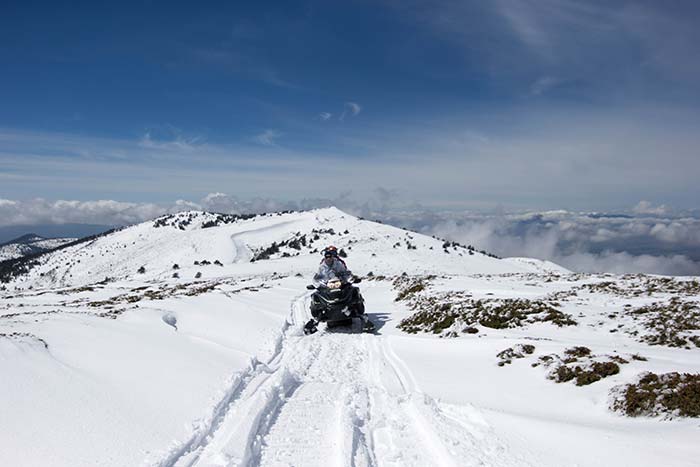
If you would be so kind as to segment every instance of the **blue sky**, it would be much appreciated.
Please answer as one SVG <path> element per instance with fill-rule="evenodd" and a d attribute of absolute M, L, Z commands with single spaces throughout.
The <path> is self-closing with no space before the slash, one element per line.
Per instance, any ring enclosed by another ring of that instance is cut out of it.
<path fill-rule="evenodd" d="M 650 1 L 496 0 L 492 1 L 208 2 L 141 2 L 99 3 L 5 2 L 0 21 L 0 198 L 13 201 L 33 198 L 165 203 L 220 192 L 247 199 L 258 197 L 286 200 L 368 193 L 380 188 L 424 205 L 456 208 L 615 209 L 634 206 L 642 200 L 689 209 L 697 207 L 700 136 L 696 135 L 700 122 L 700 5 L 691 1 Z"/>

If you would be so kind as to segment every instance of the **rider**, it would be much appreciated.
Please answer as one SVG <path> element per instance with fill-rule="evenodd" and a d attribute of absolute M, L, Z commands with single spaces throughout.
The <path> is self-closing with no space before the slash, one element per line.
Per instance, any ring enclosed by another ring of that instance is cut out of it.
<path fill-rule="evenodd" d="M 326 287 L 330 281 L 336 279 L 340 281 L 343 287 L 351 286 L 351 279 L 359 282 L 348 269 L 344 261 L 339 257 L 337 248 L 334 246 L 329 246 L 322 251 L 324 258 L 319 267 L 318 271 L 313 278 L 314 286 L 319 287 Z M 359 317 L 362 321 L 364 330 L 369 331 L 374 329 L 373 323 L 369 321 L 364 313 L 364 306 L 358 289 L 354 289 L 355 299 L 360 302 L 358 311 Z M 312 304 L 312 314 L 314 317 L 305 326 L 305 334 L 316 332 L 317 318 Z"/>
<path fill-rule="evenodd" d="M 347 269 L 345 262 L 338 256 L 338 249 L 334 246 L 330 246 L 323 250 L 324 258 L 320 264 L 318 272 L 314 275 L 313 280 L 315 286 L 326 286 L 329 281 L 333 279 L 339 279 L 343 285 L 349 284 L 353 274 Z"/>

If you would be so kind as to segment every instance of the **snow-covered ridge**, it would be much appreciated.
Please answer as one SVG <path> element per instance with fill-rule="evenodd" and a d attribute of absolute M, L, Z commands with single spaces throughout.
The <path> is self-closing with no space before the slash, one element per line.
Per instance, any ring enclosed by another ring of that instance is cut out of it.
<path fill-rule="evenodd" d="M 503 261 L 455 244 L 448 245 L 442 240 L 378 223 L 359 219 L 334 208 L 327 208 L 304 212 L 292 212 L 245 216 L 230 215 L 191 211 L 165 216 L 139 224 L 42 256 L 30 271 L 13 282 L 14 287 L 24 288 L 29 287 L 79 286 L 102 281 L 125 279 L 140 274 L 146 279 L 173 279 L 174 269 L 181 280 L 199 277 L 216 277 L 227 274 L 245 274 L 268 267 L 255 265 L 262 259 L 273 262 L 273 267 L 280 272 L 306 273 L 317 267 L 319 251 L 331 243 L 352 258 L 352 267 L 358 273 L 393 274 L 411 270 L 420 273 L 490 273 L 529 272 L 546 269 L 545 263 L 534 260 L 527 262 Z"/>
<path fill-rule="evenodd" d="M 0 245 L 0 262 L 40 253 L 51 250 L 76 240 L 75 238 L 46 238 L 33 234 L 28 234 L 19 238 Z"/>

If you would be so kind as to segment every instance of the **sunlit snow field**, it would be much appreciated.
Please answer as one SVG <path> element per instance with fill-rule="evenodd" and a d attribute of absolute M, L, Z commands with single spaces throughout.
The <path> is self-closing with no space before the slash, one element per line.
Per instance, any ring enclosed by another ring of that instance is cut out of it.
<path fill-rule="evenodd" d="M 642 306 L 670 298 L 664 290 L 631 298 L 585 287 L 568 296 L 572 288 L 604 282 L 630 284 L 631 277 L 573 274 L 553 264 L 529 259 L 498 259 L 397 228 L 358 219 L 332 208 L 307 212 L 222 220 L 211 214 L 183 213 L 132 227 L 46 255 L 26 274 L 12 279 L 0 293 L 0 465 L 114 466 L 135 465 L 181 466 L 198 465 L 484 465 L 505 466 L 698 465 L 700 424 L 697 419 L 629 418 L 609 409 L 610 388 L 634 381 L 642 371 L 700 373 L 700 347 L 651 346 L 633 334 L 640 324 L 624 315 L 625 305 Z M 427 332 L 408 334 L 396 326 L 415 312 L 410 299 L 395 301 L 401 289 L 394 281 L 405 273 L 406 279 L 423 278 L 426 285 L 414 298 L 464 293 L 471 299 L 543 299 L 559 292 L 561 311 L 571 316 L 577 324 L 560 327 L 545 321 L 502 330 L 479 326 L 476 334 L 457 332 L 455 337 Z M 345 250 L 349 269 L 365 279 L 360 285 L 369 317 L 378 325 L 375 334 L 360 334 L 357 328 L 326 330 L 306 337 L 302 333 L 311 292 L 305 289 L 320 261 L 318 250 L 331 243 Z M 618 356 L 627 360 L 618 373 L 586 386 L 551 381 L 540 358 L 583 345 L 598 357 Z M 499 367 L 497 353 L 522 343 L 535 346 L 532 353 Z M 283 245 L 266 259 L 258 256 L 274 242 Z"/>

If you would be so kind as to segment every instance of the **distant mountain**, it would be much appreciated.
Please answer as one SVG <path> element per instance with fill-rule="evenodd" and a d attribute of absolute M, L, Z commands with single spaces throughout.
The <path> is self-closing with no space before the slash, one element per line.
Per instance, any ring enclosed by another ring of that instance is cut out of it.
<path fill-rule="evenodd" d="M 353 254 L 353 267 L 368 271 L 381 267 L 395 274 L 401 274 L 409 263 L 418 273 L 514 273 L 538 272 L 563 269 L 534 259 L 528 262 L 499 259 L 471 247 L 426 236 L 398 228 L 356 218 L 333 208 L 313 211 L 240 216 L 193 211 L 163 216 L 154 220 L 123 228 L 87 241 L 79 241 L 39 258 L 31 258 L 0 270 L 0 280 L 5 283 L 18 276 L 22 276 L 17 286 L 31 285 L 35 287 L 80 286 L 107 279 L 129 279 L 142 270 L 141 276 L 157 280 L 168 278 L 173 274 L 173 265 L 181 266 L 180 274 L 183 278 L 193 276 L 204 266 L 214 263 L 237 264 L 237 269 L 257 271 L 262 260 L 274 261 L 278 273 L 296 274 L 300 271 L 308 273 L 318 265 L 320 252 L 325 246 L 333 244 L 345 254 Z M 204 268 L 201 272 L 204 276 L 221 273 L 218 268 Z"/>
<path fill-rule="evenodd" d="M 44 240 L 44 237 L 42 237 L 33 233 L 29 233 L 19 237 L 3 243 L 0 243 L 0 247 L 2 247 L 11 244 L 21 244 L 25 245 L 30 244 L 34 242 Z"/>
<path fill-rule="evenodd" d="M 113 228 L 116 226 L 92 224 L 53 224 L 31 225 L 21 225 L 0 227 L 0 244 L 16 240 L 30 233 L 34 235 L 46 238 L 80 238 L 101 233 Z"/>
<path fill-rule="evenodd" d="M 29 233 L 7 242 L 0 244 L 0 261 L 4 261 L 41 253 L 52 250 L 60 246 L 67 244 L 76 240 L 75 238 L 45 238 L 33 233 Z"/>

